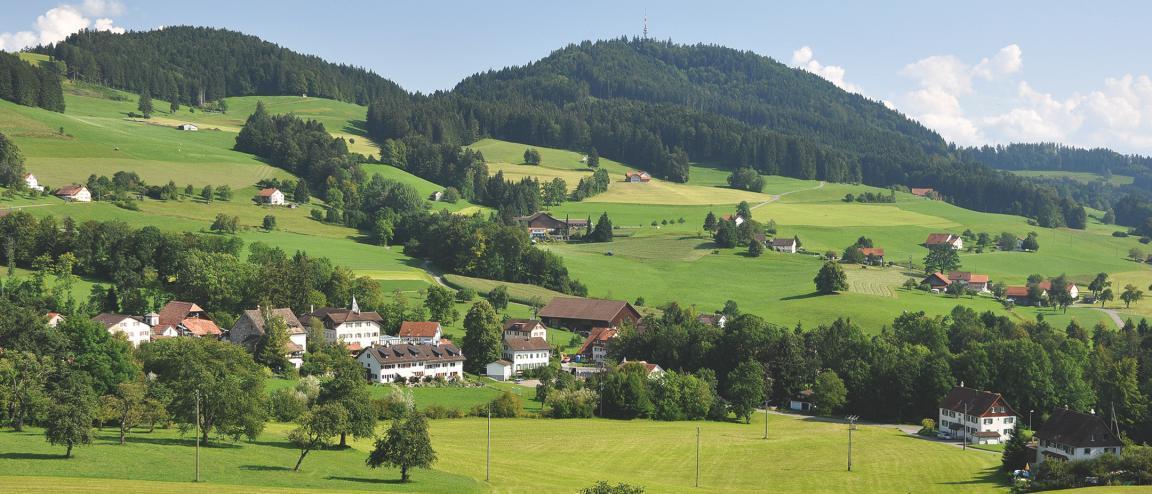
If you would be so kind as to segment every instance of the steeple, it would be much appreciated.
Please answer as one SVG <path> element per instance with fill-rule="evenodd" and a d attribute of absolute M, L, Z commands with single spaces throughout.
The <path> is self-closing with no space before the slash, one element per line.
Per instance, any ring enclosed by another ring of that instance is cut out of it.
<path fill-rule="evenodd" d="M 352 299 L 351 308 L 351 312 L 356 314 L 360 314 L 360 309 L 356 300 L 355 295 L 353 295 Z"/>

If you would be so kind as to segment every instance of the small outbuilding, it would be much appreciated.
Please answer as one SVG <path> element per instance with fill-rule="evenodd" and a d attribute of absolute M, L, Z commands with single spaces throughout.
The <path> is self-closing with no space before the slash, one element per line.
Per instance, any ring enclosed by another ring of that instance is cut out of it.
<path fill-rule="evenodd" d="M 196 125 L 189 123 L 184 123 L 177 126 L 177 129 L 183 131 L 198 131 L 198 127 Z"/>
<path fill-rule="evenodd" d="M 486 365 L 486 376 L 497 381 L 505 381 L 510 379 L 512 375 L 512 371 L 513 363 L 503 359 L 499 359 Z"/>
<path fill-rule="evenodd" d="M 789 409 L 794 411 L 805 412 L 811 412 L 815 407 L 813 401 L 814 390 L 810 389 L 805 389 L 796 394 L 789 402 Z"/>

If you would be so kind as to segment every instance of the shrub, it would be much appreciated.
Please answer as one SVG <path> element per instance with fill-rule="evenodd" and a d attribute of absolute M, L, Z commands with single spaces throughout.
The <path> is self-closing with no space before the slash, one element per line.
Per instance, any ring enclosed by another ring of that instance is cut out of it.
<path fill-rule="evenodd" d="M 594 391 L 586 389 L 577 390 L 555 390 L 549 393 L 546 402 L 549 407 L 549 415 L 554 418 L 591 418 L 597 402 L 597 396 Z"/>
<path fill-rule="evenodd" d="M 523 406 L 521 398 L 517 395 L 511 392 L 506 390 L 497 398 L 487 405 L 477 405 L 473 413 L 480 416 L 487 415 L 489 408 L 493 417 L 504 418 L 515 418 L 519 416 L 523 413 Z"/>
<path fill-rule="evenodd" d="M 282 388 L 273 392 L 269 398 L 269 410 L 272 416 L 282 422 L 290 422 L 295 420 L 306 411 L 308 398 L 302 393 L 290 388 Z"/>
<path fill-rule="evenodd" d="M 456 292 L 456 301 L 461 302 L 469 302 L 475 299 L 477 294 L 475 290 L 471 288 L 462 288 Z"/>

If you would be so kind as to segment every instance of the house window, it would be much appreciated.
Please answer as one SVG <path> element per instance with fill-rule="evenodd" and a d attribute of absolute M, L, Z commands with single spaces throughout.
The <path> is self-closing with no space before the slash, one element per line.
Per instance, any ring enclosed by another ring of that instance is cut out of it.
<path fill-rule="evenodd" d="M 1004 423 L 1007 424 L 1013 424 L 1015 420 L 1015 417 L 1005 417 L 1004 419 Z"/>
<path fill-rule="evenodd" d="M 1087 455 L 1091 454 L 1092 452 L 1092 448 L 1084 448 L 1084 454 Z"/>
<path fill-rule="evenodd" d="M 989 425 L 993 423 L 993 419 L 989 418 L 985 418 L 983 422 L 985 425 Z"/>

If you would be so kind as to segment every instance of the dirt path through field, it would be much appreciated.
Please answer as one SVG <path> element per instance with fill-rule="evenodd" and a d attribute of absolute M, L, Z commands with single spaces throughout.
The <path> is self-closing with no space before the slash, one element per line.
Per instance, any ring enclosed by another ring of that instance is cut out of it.
<path fill-rule="evenodd" d="M 1095 310 L 1101 311 L 1107 314 L 1113 321 L 1118 328 L 1122 328 L 1124 326 L 1124 322 L 1122 318 L 1118 314 L 1115 310 L 1111 309 L 1095 308 Z"/>
<path fill-rule="evenodd" d="M 752 210 L 779 200 L 783 196 L 806 191 L 817 190 L 824 187 L 827 183 L 825 181 L 821 181 L 817 186 L 809 188 L 796 190 L 785 192 L 779 194 L 771 195 L 769 199 L 750 208 Z"/>

